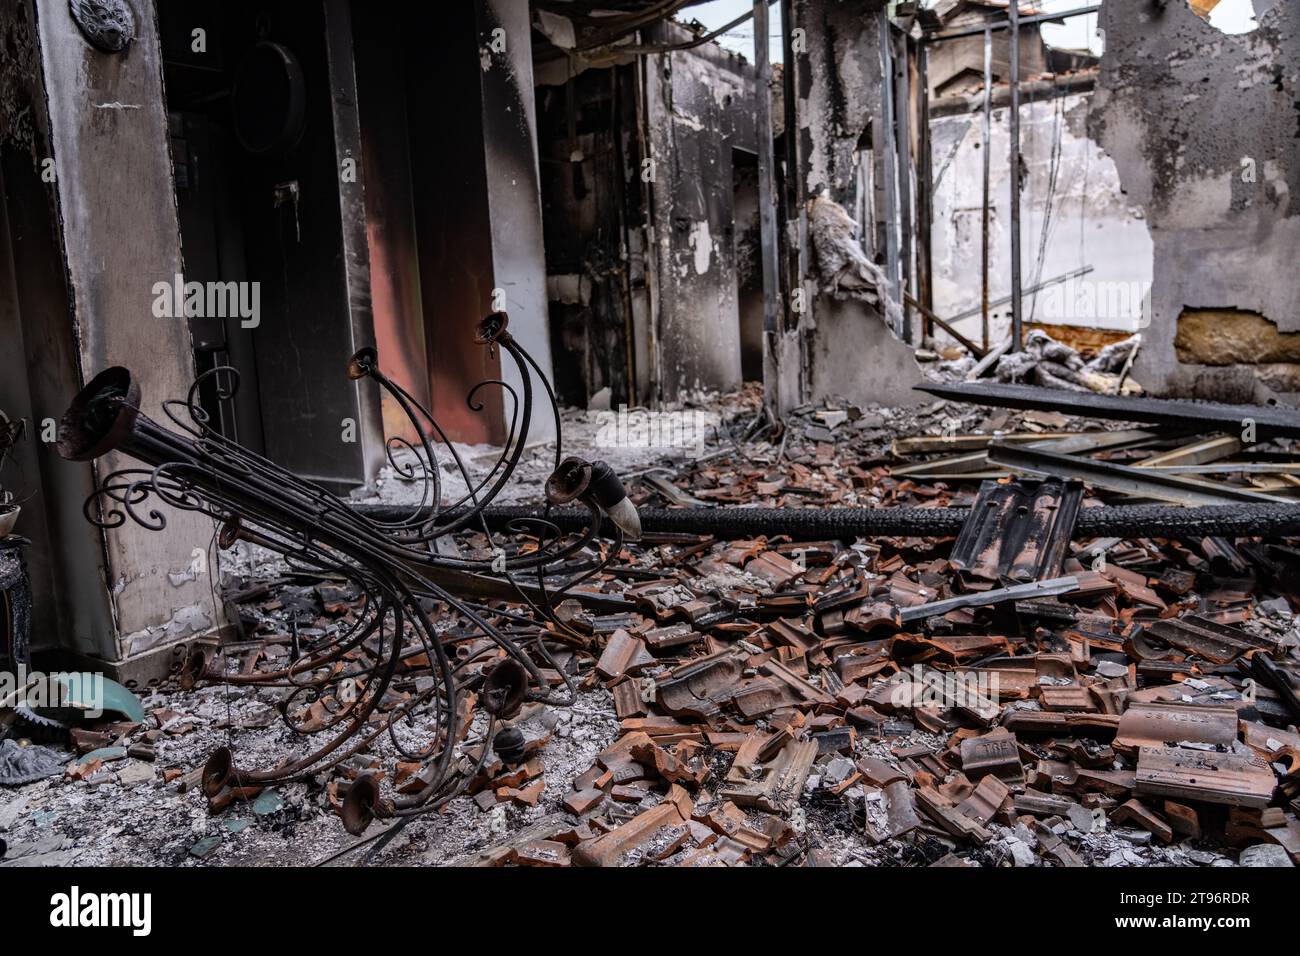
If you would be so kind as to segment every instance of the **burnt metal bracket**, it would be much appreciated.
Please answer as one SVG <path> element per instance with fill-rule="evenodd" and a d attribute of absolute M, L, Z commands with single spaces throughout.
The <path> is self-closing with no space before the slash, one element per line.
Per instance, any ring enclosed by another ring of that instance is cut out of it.
<path fill-rule="evenodd" d="M 135 19 L 131 9 L 124 0 L 68 0 L 71 16 L 88 42 L 97 49 L 106 53 L 121 53 L 135 37 Z"/>
<path fill-rule="evenodd" d="M 357 597 L 357 616 L 344 627 L 301 649 L 301 655 L 253 673 L 228 673 L 223 650 L 192 653 L 182 668 L 182 688 L 202 682 L 291 688 L 279 711 L 294 734 L 329 740 L 261 770 L 241 768 L 229 746 L 214 751 L 204 769 L 203 790 L 215 807 L 249 795 L 249 789 L 311 777 L 337 766 L 386 734 L 402 758 L 425 765 L 419 791 L 386 799 L 375 785 L 353 784 L 341 812 L 348 831 L 359 834 L 375 816 L 404 818 L 436 810 L 463 790 L 479 768 L 463 773 L 450 723 L 475 705 L 461 691 L 471 680 L 454 662 L 436 618 L 454 613 L 519 667 L 527 699 L 556 706 L 570 705 L 578 691 L 569 674 L 560 672 L 540 635 L 564 627 L 556 608 L 569 597 L 606 606 L 611 597 L 578 585 L 599 574 L 620 550 L 625 534 L 640 535 L 636 511 L 617 476 L 605 463 L 561 458 L 561 423 L 552 388 L 533 358 L 512 339 L 505 313 L 494 313 L 478 324 L 475 342 L 510 356 L 521 384 L 518 389 L 494 379 L 474 385 L 466 399 L 473 410 L 483 389 L 497 385 L 517 402 L 511 433 L 486 477 L 472 477 L 431 412 L 383 374 L 375 348 L 363 347 L 346 364 L 349 380 L 371 379 L 401 405 L 419 441 L 389 443 L 389 465 L 424 488 L 421 499 L 436 511 L 375 522 L 326 489 L 257 455 L 215 430 L 198 399 L 205 385 L 220 383 L 219 399 L 233 399 L 239 378 L 235 368 L 214 367 L 195 380 L 185 397 L 160 403 L 170 429 L 142 413 L 139 381 L 120 365 L 101 372 L 75 397 L 59 426 L 59 454 L 71 461 L 91 461 L 112 450 L 121 454 L 116 470 L 103 470 L 83 513 L 100 528 L 115 528 L 130 520 L 153 532 L 166 528 L 167 516 L 155 503 L 206 515 L 220 524 L 217 545 L 224 550 L 243 542 L 268 549 L 304 572 L 347 582 Z M 487 531 L 481 514 L 511 478 L 526 447 L 534 409 L 535 375 L 556 425 L 556 470 L 546 487 L 551 504 L 580 503 L 591 517 L 581 534 L 566 536 L 544 519 L 513 522 L 509 533 L 537 542 L 527 550 L 506 539 L 470 558 L 441 553 L 437 545 L 459 531 Z M 525 638 L 499 627 L 497 614 L 481 602 L 497 600 L 523 605 L 535 624 Z M 437 445 L 444 445 L 469 491 L 445 508 Z M 613 526 L 614 544 L 595 566 L 571 566 L 596 538 L 606 517 Z M 412 744 L 395 735 L 397 725 L 421 727 L 420 743 Z M 399 700 L 387 690 L 420 678 L 413 693 Z M 314 720 L 315 704 L 331 708 L 327 719 Z M 565 692 L 555 690 L 547 673 L 558 673 Z M 626 609 L 627 599 L 615 596 L 617 610 Z"/>

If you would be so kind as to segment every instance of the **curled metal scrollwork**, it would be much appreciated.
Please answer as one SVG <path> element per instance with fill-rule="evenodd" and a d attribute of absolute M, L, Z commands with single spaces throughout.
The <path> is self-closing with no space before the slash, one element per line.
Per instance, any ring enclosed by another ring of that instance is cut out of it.
<path fill-rule="evenodd" d="M 221 747 L 207 762 L 203 785 L 207 796 L 318 776 L 387 736 L 394 758 L 422 763 L 418 788 L 388 798 L 369 784 L 357 787 L 342 817 L 351 830 L 377 817 L 403 818 L 436 809 L 463 790 L 486 756 L 490 734 L 504 715 L 488 711 L 488 734 L 473 768 L 455 758 L 466 720 L 466 691 L 481 685 L 493 668 L 507 665 L 519 676 L 519 698 L 565 705 L 573 700 L 575 684 L 546 647 L 575 637 L 557 615 L 557 605 L 608 565 L 625 538 L 640 533 L 634 511 L 608 466 L 560 456 L 560 418 L 553 391 L 536 363 L 511 336 L 505 313 L 495 313 L 480 322 L 475 340 L 515 364 L 515 386 L 497 377 L 474 386 L 465 398 L 470 410 L 484 411 L 483 389 L 500 388 L 510 407 L 508 439 L 484 476 L 474 477 L 430 410 L 383 373 L 374 348 L 359 349 L 347 364 L 349 378 L 373 380 L 404 412 L 416 438 L 386 441 L 389 462 L 404 480 L 422 482 L 422 504 L 401 520 L 382 522 L 366 517 L 336 495 L 238 444 L 214 428 L 198 399 L 206 384 L 228 399 L 239 386 L 234 368 L 211 369 L 195 381 L 185 398 L 160 403 L 170 429 L 143 414 L 138 382 L 121 366 L 103 371 L 76 396 L 61 422 L 59 450 L 66 459 L 91 460 L 111 451 L 139 463 L 105 474 L 84 507 L 88 520 L 110 529 L 131 520 L 150 530 L 163 531 L 168 509 L 198 512 L 217 521 L 216 544 L 224 550 L 242 541 L 267 549 L 299 571 L 348 585 L 355 598 L 351 623 L 305 643 L 287 664 L 232 672 L 220 650 L 196 650 L 181 668 L 182 687 L 212 682 L 280 690 L 281 718 L 306 748 L 266 768 L 242 768 L 232 750 Z M 518 521 L 503 534 L 491 533 L 483 512 L 509 483 L 521 460 L 534 414 L 535 378 L 540 382 L 556 424 L 556 470 L 546 487 L 550 503 L 581 501 L 592 516 L 583 533 L 567 535 L 547 520 Z M 490 544 L 491 557 L 465 557 L 436 546 L 439 540 L 461 531 L 481 534 Z M 440 452 L 458 472 L 466 490 L 459 500 L 444 505 Z M 430 607 L 459 623 L 454 632 L 438 626 Z M 573 560 L 588 549 L 604 555 L 595 560 Z"/>

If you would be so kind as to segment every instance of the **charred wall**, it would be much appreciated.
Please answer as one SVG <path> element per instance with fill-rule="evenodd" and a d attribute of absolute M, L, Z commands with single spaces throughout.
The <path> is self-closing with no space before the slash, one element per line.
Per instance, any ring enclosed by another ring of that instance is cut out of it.
<path fill-rule="evenodd" d="M 882 0 L 794 0 L 792 27 L 800 31 L 804 51 L 795 53 L 797 108 L 805 202 L 824 195 L 850 211 L 856 207 L 859 164 L 864 161 L 864 145 L 875 158 L 884 154 L 883 123 L 872 121 L 882 114 L 882 70 L 879 28 Z M 809 351 L 808 382 L 812 400 L 837 397 L 857 403 L 910 404 L 917 400 L 911 386 L 921 380 L 911 349 L 889 330 L 878 311 L 860 300 L 837 298 L 819 289 L 811 300 L 814 324 Z"/>
<path fill-rule="evenodd" d="M 66 3 L 23 0 L 0 10 L 0 35 L 5 45 L 0 115 L 7 225 L 0 255 L 7 255 L 12 294 L 0 297 L 5 344 L 18 343 L 0 366 L 0 401 L 30 418 L 34 454 L 26 459 L 39 473 L 39 492 L 25 502 L 17 530 L 48 551 L 33 563 L 37 588 L 51 587 L 53 612 L 43 596 L 37 606 L 37 641 L 116 663 L 147 657 L 154 649 L 165 659 L 174 640 L 209 632 L 223 623 L 207 576 L 195 570 L 194 543 L 211 537 L 211 524 L 185 511 L 168 516 L 168 534 L 160 536 L 130 522 L 100 531 L 87 522 L 81 508 L 96 471 L 101 477 L 126 463 L 114 452 L 92 466 L 56 460 L 51 444 L 41 440 L 47 420 L 61 416 L 74 385 L 110 365 L 127 365 L 140 385 L 144 412 L 161 420 L 163 401 L 186 393 L 194 373 L 187 323 L 153 314 L 154 283 L 181 272 L 180 246 L 154 3 L 135 3 L 135 34 L 127 50 L 114 54 L 90 46 Z M 21 376 L 5 375 L 16 358 L 27 366 Z M 9 112 L 18 97 L 25 102 L 26 118 Z"/>
<path fill-rule="evenodd" d="M 32 543 L 26 550 L 34 603 L 33 647 L 37 652 L 58 646 L 60 635 L 106 633 L 112 610 L 101 576 L 84 572 L 99 560 L 102 545 L 75 505 L 60 508 L 59 501 L 80 502 L 94 489 L 90 469 L 70 468 L 41 436 L 44 424 L 80 386 L 75 331 L 70 322 L 52 320 L 71 313 L 59 228 L 57 199 L 43 161 L 50 156 L 48 114 L 44 106 L 34 5 L 28 0 L 0 8 L 0 167 L 0 343 L 0 409 L 11 419 L 27 420 L 26 437 L 13 448 L 0 479 L 0 489 L 12 492 L 22 508 L 16 531 Z M 100 649 L 111 653 L 112 646 L 105 636 Z"/>
<path fill-rule="evenodd" d="M 1128 199 L 1145 208 L 1155 246 L 1150 325 L 1134 374 L 1146 387 L 1158 392 L 1235 400 L 1255 399 L 1267 380 L 1289 391 L 1300 390 L 1296 376 L 1250 363 L 1211 365 L 1179 359 L 1180 316 L 1211 310 L 1255 312 L 1281 334 L 1300 331 L 1300 287 L 1291 279 L 1300 245 L 1300 4 L 1257 2 L 1258 29 L 1242 35 L 1225 35 L 1180 3 L 1141 2 L 1105 4 L 1101 14 L 1107 42 L 1090 130 L 1114 158 Z M 1197 331 L 1183 328 L 1182 358 L 1205 355 L 1188 341 Z"/>
<path fill-rule="evenodd" d="M 696 49 L 649 56 L 645 62 L 647 117 L 657 278 L 657 328 L 659 375 L 663 398 L 671 402 L 701 388 L 728 390 L 740 387 L 742 375 L 735 238 L 733 149 L 754 152 L 754 70 L 744 60 L 717 47 L 707 45 Z M 652 43 L 679 42 L 690 35 L 674 24 L 660 24 L 647 32 Z"/>
<path fill-rule="evenodd" d="M 586 69 L 562 83 L 537 86 L 538 136 L 551 343 L 556 372 L 555 385 L 565 402 L 580 407 L 606 388 L 612 404 L 639 402 L 633 302 L 646 296 L 643 228 L 645 224 L 638 127 L 636 65 L 622 65 L 605 69 Z"/>

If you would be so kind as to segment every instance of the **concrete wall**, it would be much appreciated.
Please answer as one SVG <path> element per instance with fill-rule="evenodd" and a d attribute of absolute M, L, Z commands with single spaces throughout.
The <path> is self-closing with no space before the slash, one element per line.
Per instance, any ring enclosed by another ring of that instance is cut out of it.
<path fill-rule="evenodd" d="M 51 321 L 49 317 L 69 315 L 68 294 L 52 185 L 41 178 L 48 156 L 48 115 L 43 105 L 34 5 L 24 2 L 0 7 L 0 42 L 8 54 L 0 60 L 0 244 L 0 354 L 0 408 L 10 417 L 29 421 L 28 437 L 12 450 L 0 480 L 23 504 L 16 531 L 33 543 L 26 553 L 34 600 L 34 650 L 59 646 L 61 636 L 111 632 L 109 597 L 100 576 L 81 571 L 99 560 L 103 542 L 72 504 L 85 498 L 93 488 L 90 468 L 69 468 L 50 443 L 38 440 L 44 418 L 56 416 L 80 383 L 74 330 L 70 321 Z"/>
<path fill-rule="evenodd" d="M 414 187 L 408 119 L 410 104 L 401 56 L 394 56 L 391 42 L 392 18 L 380 7 L 361 5 L 354 7 L 352 20 L 362 146 L 371 303 L 376 343 L 384 373 L 428 408 L 431 396 L 414 205 Z M 384 393 L 382 401 L 383 434 L 418 442 L 418 434 L 396 399 Z"/>
<path fill-rule="evenodd" d="M 546 293 L 546 269 L 542 228 L 529 5 L 521 0 L 475 0 L 474 6 L 480 49 L 483 128 L 494 286 L 504 290 L 512 335 L 537 363 L 548 380 L 552 375 Z M 538 413 L 533 416 L 529 433 L 530 442 L 555 438 L 555 426 L 540 385 L 534 383 Z M 503 379 L 520 391 L 520 377 L 512 360 L 502 360 Z M 507 38 L 504 52 L 492 52 L 491 45 L 495 35 Z"/>
<path fill-rule="evenodd" d="M 805 52 L 796 54 L 795 68 L 802 177 L 806 201 L 824 192 L 847 210 L 855 209 L 860 143 L 864 132 L 871 128 L 875 157 L 882 155 L 883 131 L 877 118 L 881 113 L 881 71 L 878 15 L 882 0 L 794 0 L 792 28 L 804 30 Z M 839 301 L 814 289 L 811 320 L 805 323 L 812 338 L 806 384 L 811 400 L 839 397 L 858 404 L 909 404 L 919 400 L 911 386 L 922 380 L 910 348 L 892 334 L 877 311 L 859 300 Z"/>
<path fill-rule="evenodd" d="M 1258 392 L 1258 369 L 1249 365 L 1210 366 L 1179 363 L 1174 344 L 1180 315 L 1187 309 L 1234 309 L 1259 313 L 1285 332 L 1300 331 L 1300 285 L 1293 280 L 1300 254 L 1300 138 L 1296 135 L 1300 119 L 1300 4 L 1264 1 L 1255 3 L 1259 26 L 1254 32 L 1230 37 L 1195 15 L 1185 3 L 1105 3 L 1101 16 L 1107 44 L 1090 130 L 1115 160 L 1127 199 L 1145 209 L 1154 245 L 1151 328 L 1133 373 L 1141 383 L 1160 392 L 1241 399 Z"/>
<path fill-rule="evenodd" d="M 1142 322 L 1143 304 L 1151 283 L 1153 247 L 1142 210 L 1124 195 L 1114 161 L 1087 135 L 1086 122 L 1091 105 L 1091 93 L 1021 104 L 1021 150 L 1025 173 L 1021 197 L 1022 229 L 1022 275 L 1025 288 L 1091 266 L 1092 272 L 1025 298 L 1025 320 L 1136 332 Z M 980 306 L 983 184 L 982 115 L 977 113 L 939 118 L 932 122 L 935 185 L 932 241 L 934 310 L 942 317 L 953 316 Z M 990 297 L 993 302 L 1010 293 L 1010 190 L 1008 109 L 992 111 L 990 156 Z M 1010 305 L 991 308 L 990 341 L 1001 342 L 1010 334 Z M 977 314 L 954 323 L 959 332 L 978 343 L 981 336 L 981 317 Z M 1050 201 L 1050 219 L 1042 266 L 1037 263 Z M 1060 141 L 1055 188 L 1051 185 L 1054 147 Z M 938 342 L 955 342 L 939 329 Z"/>
<path fill-rule="evenodd" d="M 694 50 L 647 56 L 645 67 L 649 156 L 655 162 L 652 204 L 656 253 L 658 366 L 662 399 L 673 403 L 700 389 L 735 390 L 742 382 L 740 332 L 735 265 L 732 148 L 753 149 L 753 71 L 741 58 L 710 45 Z M 674 42 L 686 36 L 680 28 L 664 23 L 650 32 L 653 42 Z"/>
<path fill-rule="evenodd" d="M 537 161 L 529 23 L 526 3 L 478 0 L 471 4 L 419 7 L 414 12 L 387 7 L 367 13 L 390 32 L 403 31 L 400 41 L 381 32 L 377 43 L 391 42 L 401 52 L 407 91 L 414 251 L 419 265 L 419 299 L 423 314 L 431 409 L 441 428 L 456 441 L 500 443 L 506 439 L 513 412 L 511 398 L 498 386 L 477 387 L 485 381 L 504 379 L 522 399 L 519 376 L 512 360 L 499 349 L 487 349 L 473 341 L 476 325 L 488 312 L 502 307 L 510 316 L 510 331 L 549 377 L 551 373 Z M 534 411 L 528 441 L 548 439 L 555 431 L 542 388 L 534 382 Z M 426 37 L 437 37 L 436 55 L 430 55 Z M 465 400 L 472 391 L 481 411 L 472 410 Z M 370 71 L 362 69 L 363 88 Z"/>
<path fill-rule="evenodd" d="M 154 6 L 150 0 L 132 0 L 137 36 L 120 54 L 100 53 L 84 39 L 63 0 L 38 0 L 35 4 L 43 83 L 48 106 L 50 146 L 57 174 L 56 205 L 66 262 L 71 316 L 46 316 L 51 324 L 70 322 L 76 331 L 78 371 L 83 380 L 115 363 L 129 367 L 140 381 L 143 412 L 162 420 L 161 402 L 186 394 L 193 375 L 189 330 L 184 319 L 158 319 L 152 315 L 153 283 L 182 272 Z M 145 530 L 131 521 L 103 533 L 96 561 L 65 570 L 69 596 L 91 579 L 110 593 L 111 619 L 75 614 L 77 633 L 59 635 L 62 644 L 112 660 L 126 658 L 219 624 L 207 570 L 191 574 L 194 548 L 203 548 L 212 536 L 212 523 L 193 514 L 168 510 L 166 533 Z M 94 466 L 99 476 L 131 463 L 112 454 Z M 61 495 L 46 505 L 61 512 L 80 511 L 80 502 Z M 63 409 L 45 408 L 41 413 L 59 415 Z M 63 467 L 74 471 L 88 466 L 66 463 Z M 84 548 L 72 547 L 70 554 L 84 556 Z"/>
<path fill-rule="evenodd" d="M 369 234 L 364 193 L 366 179 L 360 125 L 350 0 L 323 0 L 324 26 L 331 121 L 334 143 L 334 168 L 339 171 L 349 162 L 363 166 L 354 182 L 340 175 L 338 189 L 342 270 L 346 321 L 342 323 L 353 351 L 376 345 L 369 258 Z M 373 379 L 348 380 L 349 387 L 343 394 L 355 403 L 358 432 L 359 458 L 360 472 L 367 484 L 375 480 L 386 459 L 382 391 Z"/>

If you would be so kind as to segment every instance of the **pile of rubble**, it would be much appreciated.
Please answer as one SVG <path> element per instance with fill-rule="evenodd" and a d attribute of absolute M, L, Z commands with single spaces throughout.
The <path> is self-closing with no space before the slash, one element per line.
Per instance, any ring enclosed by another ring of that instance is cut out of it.
<path fill-rule="evenodd" d="M 649 531 L 617 552 L 577 555 L 567 573 L 610 560 L 559 605 L 559 621 L 541 628 L 513 604 L 488 601 L 493 623 L 522 645 L 547 642 L 549 685 L 577 690 L 573 708 L 528 703 L 492 736 L 480 696 L 502 653 L 444 605 L 430 608 L 468 694 L 455 726 L 462 792 L 439 812 L 404 827 L 373 823 L 354 853 L 388 861 L 510 865 L 1291 865 L 1300 853 L 1300 668 L 1294 612 L 1299 551 L 1284 537 L 1165 536 L 1161 527 L 1106 540 L 1079 534 L 1079 516 L 1126 495 L 1173 502 L 1190 493 L 1287 499 L 1292 445 L 1286 436 L 1246 449 L 1239 437 L 1152 421 L 1101 424 L 1051 411 L 989 411 L 941 401 L 922 411 L 823 407 L 798 410 L 783 427 L 734 427 L 750 439 L 728 450 L 626 481 L 639 507 L 767 506 L 809 512 L 838 507 L 972 509 L 958 535 L 826 538 Z M 160 763 L 157 780 L 191 812 L 202 806 L 191 736 L 210 744 L 236 731 L 292 754 L 293 741 L 273 713 L 283 691 L 215 686 L 199 692 L 159 691 L 145 719 L 77 728 L 69 741 L 83 754 L 44 795 L 112 780 L 116 760 Z M 428 769 L 394 750 L 399 736 L 295 788 L 227 789 L 203 811 L 246 822 L 282 819 L 287 803 L 319 859 L 352 846 L 332 819 L 361 780 L 387 797 L 418 790 Z M 220 649 L 228 673 L 273 670 L 314 640 L 356 621 L 358 594 L 293 573 L 234 585 L 245 639 Z M 230 830 L 181 842 L 190 858 L 229 859 Z M 486 535 L 458 534 L 455 547 L 470 559 L 490 553 Z M 398 676 L 385 709 L 413 692 Z M 1086 488 L 1070 469 L 1098 467 Z M 1116 486 L 1136 470 L 1150 485 Z M 331 719 L 324 699 L 308 720 Z"/>

